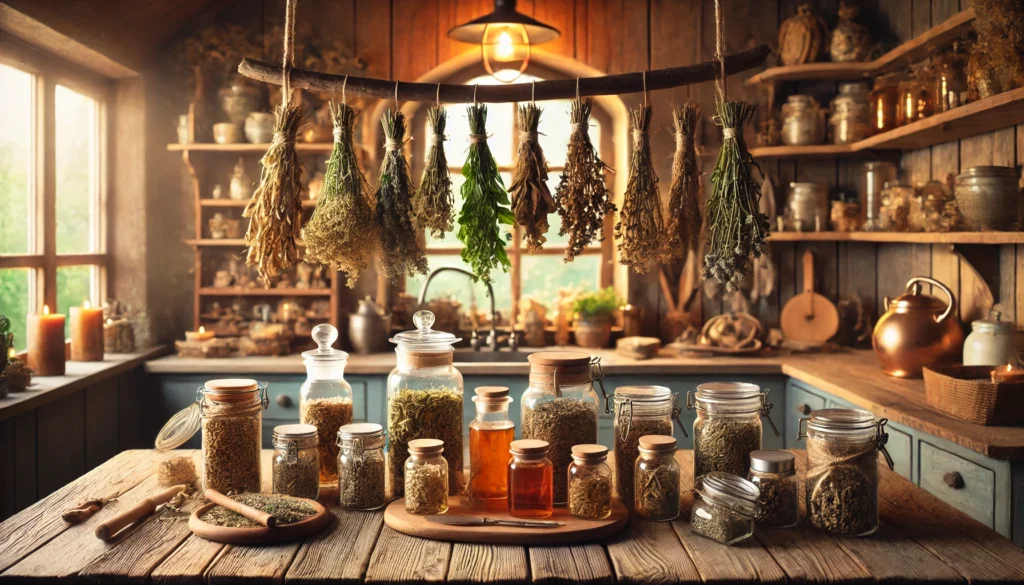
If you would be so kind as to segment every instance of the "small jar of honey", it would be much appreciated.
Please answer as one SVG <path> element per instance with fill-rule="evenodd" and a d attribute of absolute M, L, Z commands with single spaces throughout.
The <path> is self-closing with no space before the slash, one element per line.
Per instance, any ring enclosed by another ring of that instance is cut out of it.
<path fill-rule="evenodd" d="M 510 515 L 521 518 L 544 518 L 553 514 L 553 464 L 548 458 L 549 444 L 545 441 L 533 439 L 524 439 L 511 442 L 510 447 L 511 458 L 508 465 L 509 509 Z"/>

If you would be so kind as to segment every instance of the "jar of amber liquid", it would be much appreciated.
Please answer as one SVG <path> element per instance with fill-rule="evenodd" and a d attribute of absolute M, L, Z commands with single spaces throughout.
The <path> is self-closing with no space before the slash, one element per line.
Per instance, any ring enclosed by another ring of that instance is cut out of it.
<path fill-rule="evenodd" d="M 510 515 L 521 518 L 544 518 L 553 514 L 553 464 L 548 458 L 549 445 L 546 441 L 531 439 L 524 439 L 511 442 L 510 451 L 512 456 L 508 463 L 509 511 Z"/>
<path fill-rule="evenodd" d="M 889 131 L 896 127 L 897 110 L 899 98 L 899 86 L 900 78 L 898 73 L 891 73 L 879 77 L 876 81 L 869 97 L 871 108 L 871 123 L 874 133 Z"/>
<path fill-rule="evenodd" d="M 469 436 L 470 440 L 470 463 L 469 496 L 475 500 L 494 500 L 507 498 L 508 492 L 508 462 L 511 444 L 514 438 L 514 423 L 509 419 L 508 412 L 509 405 L 512 401 L 507 387 L 480 387 L 475 389 L 475 395 L 472 399 L 476 406 L 477 416 L 470 424 Z"/>

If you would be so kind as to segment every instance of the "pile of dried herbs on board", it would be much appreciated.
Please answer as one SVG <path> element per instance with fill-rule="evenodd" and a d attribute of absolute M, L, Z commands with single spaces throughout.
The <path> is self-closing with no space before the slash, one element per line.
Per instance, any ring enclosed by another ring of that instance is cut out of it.
<path fill-rule="evenodd" d="M 383 272 L 393 283 L 404 275 L 426 274 L 428 270 L 427 260 L 414 224 L 412 197 L 414 190 L 407 161 L 403 151 L 406 129 L 406 122 L 404 113 L 386 110 L 381 120 L 386 141 L 384 159 L 382 163 L 376 196 L 376 220 L 379 239 L 381 266 Z"/>
<path fill-rule="evenodd" d="M 509 192 L 511 196 L 513 212 L 517 223 L 523 230 L 527 251 L 532 252 L 538 251 L 546 241 L 545 235 L 549 229 L 548 214 L 554 210 L 555 204 L 547 184 L 548 176 L 546 160 L 539 142 L 539 124 L 542 111 L 534 102 L 519 105 L 517 118 L 518 140 L 517 155 Z"/>
<path fill-rule="evenodd" d="M 275 516 L 279 526 L 293 524 L 309 518 L 316 514 L 316 509 L 306 501 L 288 496 L 275 494 L 247 493 L 229 496 L 239 502 Z M 236 528 L 250 528 L 262 525 L 237 513 L 217 505 L 200 516 L 201 521 L 217 526 Z"/>

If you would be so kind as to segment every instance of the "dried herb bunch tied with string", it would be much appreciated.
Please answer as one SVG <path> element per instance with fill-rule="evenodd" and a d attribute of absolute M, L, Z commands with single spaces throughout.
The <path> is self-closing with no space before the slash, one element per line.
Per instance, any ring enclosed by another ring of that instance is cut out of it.
<path fill-rule="evenodd" d="M 459 227 L 457 237 L 464 245 L 461 255 L 462 260 L 468 264 L 476 277 L 487 283 L 491 282 L 491 270 L 500 266 L 505 272 L 511 266 L 500 230 L 500 225 L 514 225 L 515 219 L 509 207 L 509 199 L 499 172 L 497 164 L 488 146 L 486 132 L 487 106 L 483 104 L 472 104 L 467 109 L 470 132 L 470 146 L 462 172 L 464 180 L 461 190 L 463 205 L 458 217 Z"/>
<path fill-rule="evenodd" d="M 519 106 L 518 110 L 517 127 L 519 132 L 516 162 L 509 191 L 511 197 L 513 214 L 518 225 L 524 229 L 527 250 L 531 252 L 540 250 L 546 239 L 545 235 L 549 229 L 548 216 L 555 208 L 555 204 L 547 184 L 548 175 L 546 161 L 538 139 L 539 135 L 538 129 L 542 110 L 534 103 L 527 103 Z"/>
<path fill-rule="evenodd" d="M 703 275 L 705 279 L 714 278 L 723 283 L 729 292 L 737 290 L 745 274 L 750 271 L 751 258 L 758 258 L 767 251 L 767 241 L 770 235 L 769 219 L 759 209 L 760 187 L 763 176 L 760 168 L 748 152 L 743 135 L 744 127 L 754 114 L 755 107 L 745 102 L 725 101 L 718 103 L 716 122 L 723 127 L 723 140 L 711 178 L 712 192 L 707 203 L 706 216 L 708 228 L 709 250 L 705 257 Z M 754 168 L 759 176 L 755 179 Z"/>
<path fill-rule="evenodd" d="M 353 127 L 359 113 L 345 103 L 337 105 L 331 102 L 330 109 L 334 125 L 334 147 L 326 165 L 324 183 L 311 218 L 302 230 L 302 237 L 306 245 L 305 257 L 307 262 L 328 265 L 335 270 L 346 272 L 348 287 L 353 287 L 361 274 L 367 267 L 376 247 L 377 237 L 375 231 L 373 194 L 369 184 L 359 167 L 353 140 Z"/>
<path fill-rule="evenodd" d="M 685 258 L 689 250 L 698 250 L 702 223 L 699 198 L 700 192 L 700 175 L 695 142 L 695 136 L 701 109 L 698 104 L 690 102 L 674 109 L 673 116 L 675 131 L 676 149 L 673 162 L 669 201 L 666 219 L 666 231 L 668 235 L 667 251 L 669 260 L 679 260 Z"/>
<path fill-rule="evenodd" d="M 454 215 L 454 201 L 452 187 L 452 182 L 443 144 L 446 139 L 445 132 L 447 120 L 447 109 L 436 104 L 428 110 L 427 117 L 431 130 L 431 143 L 426 157 L 424 173 L 414 202 L 417 224 L 420 229 L 428 230 L 432 237 L 439 238 L 453 229 Z"/>
<path fill-rule="evenodd" d="M 589 124 L 592 108 L 592 100 L 577 98 L 572 104 L 570 115 L 571 132 L 565 164 L 554 198 L 556 209 L 561 219 L 560 235 L 568 237 L 564 261 L 570 262 L 593 242 L 603 240 L 603 224 L 605 215 L 616 211 L 605 182 L 605 171 L 610 169 L 599 157 L 589 135 Z"/>
<path fill-rule="evenodd" d="M 405 116 L 399 111 L 387 110 L 382 117 L 382 124 L 386 142 L 386 150 L 381 167 L 376 196 L 376 216 L 382 271 L 394 283 L 403 275 L 427 274 L 428 266 L 424 251 L 419 243 L 413 220 L 412 196 L 414 189 L 408 166 L 403 150 L 406 128 Z"/>
<path fill-rule="evenodd" d="M 640 273 L 646 272 L 648 266 L 651 262 L 663 259 L 666 254 L 663 217 L 657 176 L 653 166 L 650 147 L 649 129 L 653 114 L 652 106 L 644 105 L 632 111 L 633 137 L 633 147 L 630 172 L 618 223 L 615 227 L 615 238 L 619 241 L 618 250 L 621 263 Z"/>
<path fill-rule="evenodd" d="M 245 238 L 248 248 L 246 264 L 257 268 L 258 276 L 267 287 L 275 278 L 298 261 L 299 255 L 296 241 L 301 232 L 301 175 L 303 170 L 295 148 L 296 133 L 302 124 L 301 108 L 284 100 L 276 112 L 275 129 L 272 141 L 266 153 L 261 160 L 262 169 L 260 181 L 242 216 L 250 219 Z"/>

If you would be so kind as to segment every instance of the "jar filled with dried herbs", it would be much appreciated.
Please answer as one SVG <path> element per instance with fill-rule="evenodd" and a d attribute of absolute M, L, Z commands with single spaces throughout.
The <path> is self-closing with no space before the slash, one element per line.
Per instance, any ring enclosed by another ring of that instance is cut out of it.
<path fill-rule="evenodd" d="M 448 464 L 442 454 L 444 447 L 443 441 L 432 439 L 414 439 L 408 443 L 409 456 L 404 464 L 405 498 L 405 506 L 408 513 L 427 515 L 445 513 L 448 508 Z"/>
<path fill-rule="evenodd" d="M 887 419 L 876 419 L 871 412 L 852 409 L 823 409 L 812 412 L 809 418 L 801 419 L 797 438 L 806 438 L 808 465 L 806 476 L 806 508 L 809 521 L 814 527 L 834 535 L 845 536 L 866 536 L 878 529 L 878 489 L 879 485 L 878 454 L 880 450 L 891 469 L 894 464 L 884 446 L 888 437 L 884 429 Z M 806 420 L 806 433 L 802 426 Z"/>
<path fill-rule="evenodd" d="M 798 489 L 794 453 L 782 450 L 759 450 L 751 453 L 748 479 L 758 487 L 759 491 L 757 523 L 779 527 L 790 527 L 795 525 L 799 520 Z"/>
<path fill-rule="evenodd" d="M 465 486 L 463 472 L 463 377 L 453 365 L 453 344 L 461 340 L 452 334 L 431 329 L 436 317 L 429 311 L 418 311 L 412 318 L 417 329 L 397 334 L 390 340 L 396 344 L 397 365 L 388 376 L 388 431 L 390 435 L 388 451 L 388 481 L 393 496 L 402 497 L 404 488 L 405 459 L 409 456 L 409 442 L 414 439 L 436 439 L 443 442 L 443 455 L 448 464 L 448 489 L 452 495 L 461 493 Z"/>
<path fill-rule="evenodd" d="M 312 329 L 312 338 L 319 345 L 317 349 L 303 352 L 302 357 L 308 375 L 300 389 L 300 422 L 314 426 L 318 430 L 319 470 L 320 483 L 333 485 L 337 480 L 338 445 L 336 439 L 338 429 L 352 422 L 353 407 L 351 386 L 344 380 L 344 370 L 349 354 L 331 347 L 338 337 L 338 330 L 330 324 L 319 324 Z"/>
<path fill-rule="evenodd" d="M 343 508 L 351 510 L 373 510 L 383 507 L 386 502 L 385 479 L 384 431 L 381 425 L 374 423 L 357 423 L 345 425 L 339 429 L 337 437 L 339 452 L 337 463 L 338 473 L 339 505 Z"/>
<path fill-rule="evenodd" d="M 608 448 L 602 445 L 590 444 L 572 446 L 572 455 L 573 461 L 568 471 L 569 511 L 575 517 L 591 520 L 598 520 L 606 518 L 611 514 L 612 482 L 612 470 L 607 462 Z"/>
<path fill-rule="evenodd" d="M 695 393 L 687 392 L 687 409 L 696 409 L 697 417 L 694 423 L 694 480 L 698 479 L 712 471 L 721 471 L 744 478 L 748 474 L 750 453 L 762 447 L 762 429 L 761 416 L 766 417 L 777 437 L 778 432 L 770 417 L 771 403 L 767 401 L 767 390 L 763 394 L 755 384 L 732 382 L 713 382 L 699 385 Z"/>
<path fill-rule="evenodd" d="M 272 463 L 272 493 L 316 500 L 319 495 L 320 477 L 317 428 L 309 424 L 291 424 L 276 426 L 273 433 L 274 456 Z"/>
<path fill-rule="evenodd" d="M 530 354 L 528 358 L 530 365 L 529 387 L 523 394 L 521 411 L 522 419 L 522 438 L 546 441 L 550 446 L 548 456 L 553 465 L 554 504 L 565 504 L 568 500 L 567 479 L 569 466 L 572 460 L 571 450 L 574 445 L 597 443 L 598 400 L 592 381 L 602 379 L 598 362 L 585 353 L 547 351 Z"/>
<path fill-rule="evenodd" d="M 691 527 L 694 533 L 727 545 L 732 545 L 753 536 L 758 507 L 759 488 L 750 481 L 731 474 L 720 472 L 711 472 L 696 483 L 695 490 L 700 497 L 695 501 L 691 514 Z"/>
<path fill-rule="evenodd" d="M 634 474 L 634 509 L 637 516 L 642 519 L 656 521 L 669 521 L 678 517 L 680 510 L 680 469 L 675 457 L 676 441 L 672 436 L 656 435 L 648 435 L 639 438 L 639 455 L 635 463 Z"/>
<path fill-rule="evenodd" d="M 617 492 L 621 500 L 628 506 L 633 505 L 634 468 L 639 452 L 639 438 L 646 435 L 673 435 L 673 418 L 678 422 L 679 408 L 675 405 L 677 396 L 670 389 L 660 386 L 621 386 L 616 389 L 613 397 L 614 403 L 614 423 L 615 483 Z M 686 432 L 681 423 L 679 423 L 685 437 Z"/>

